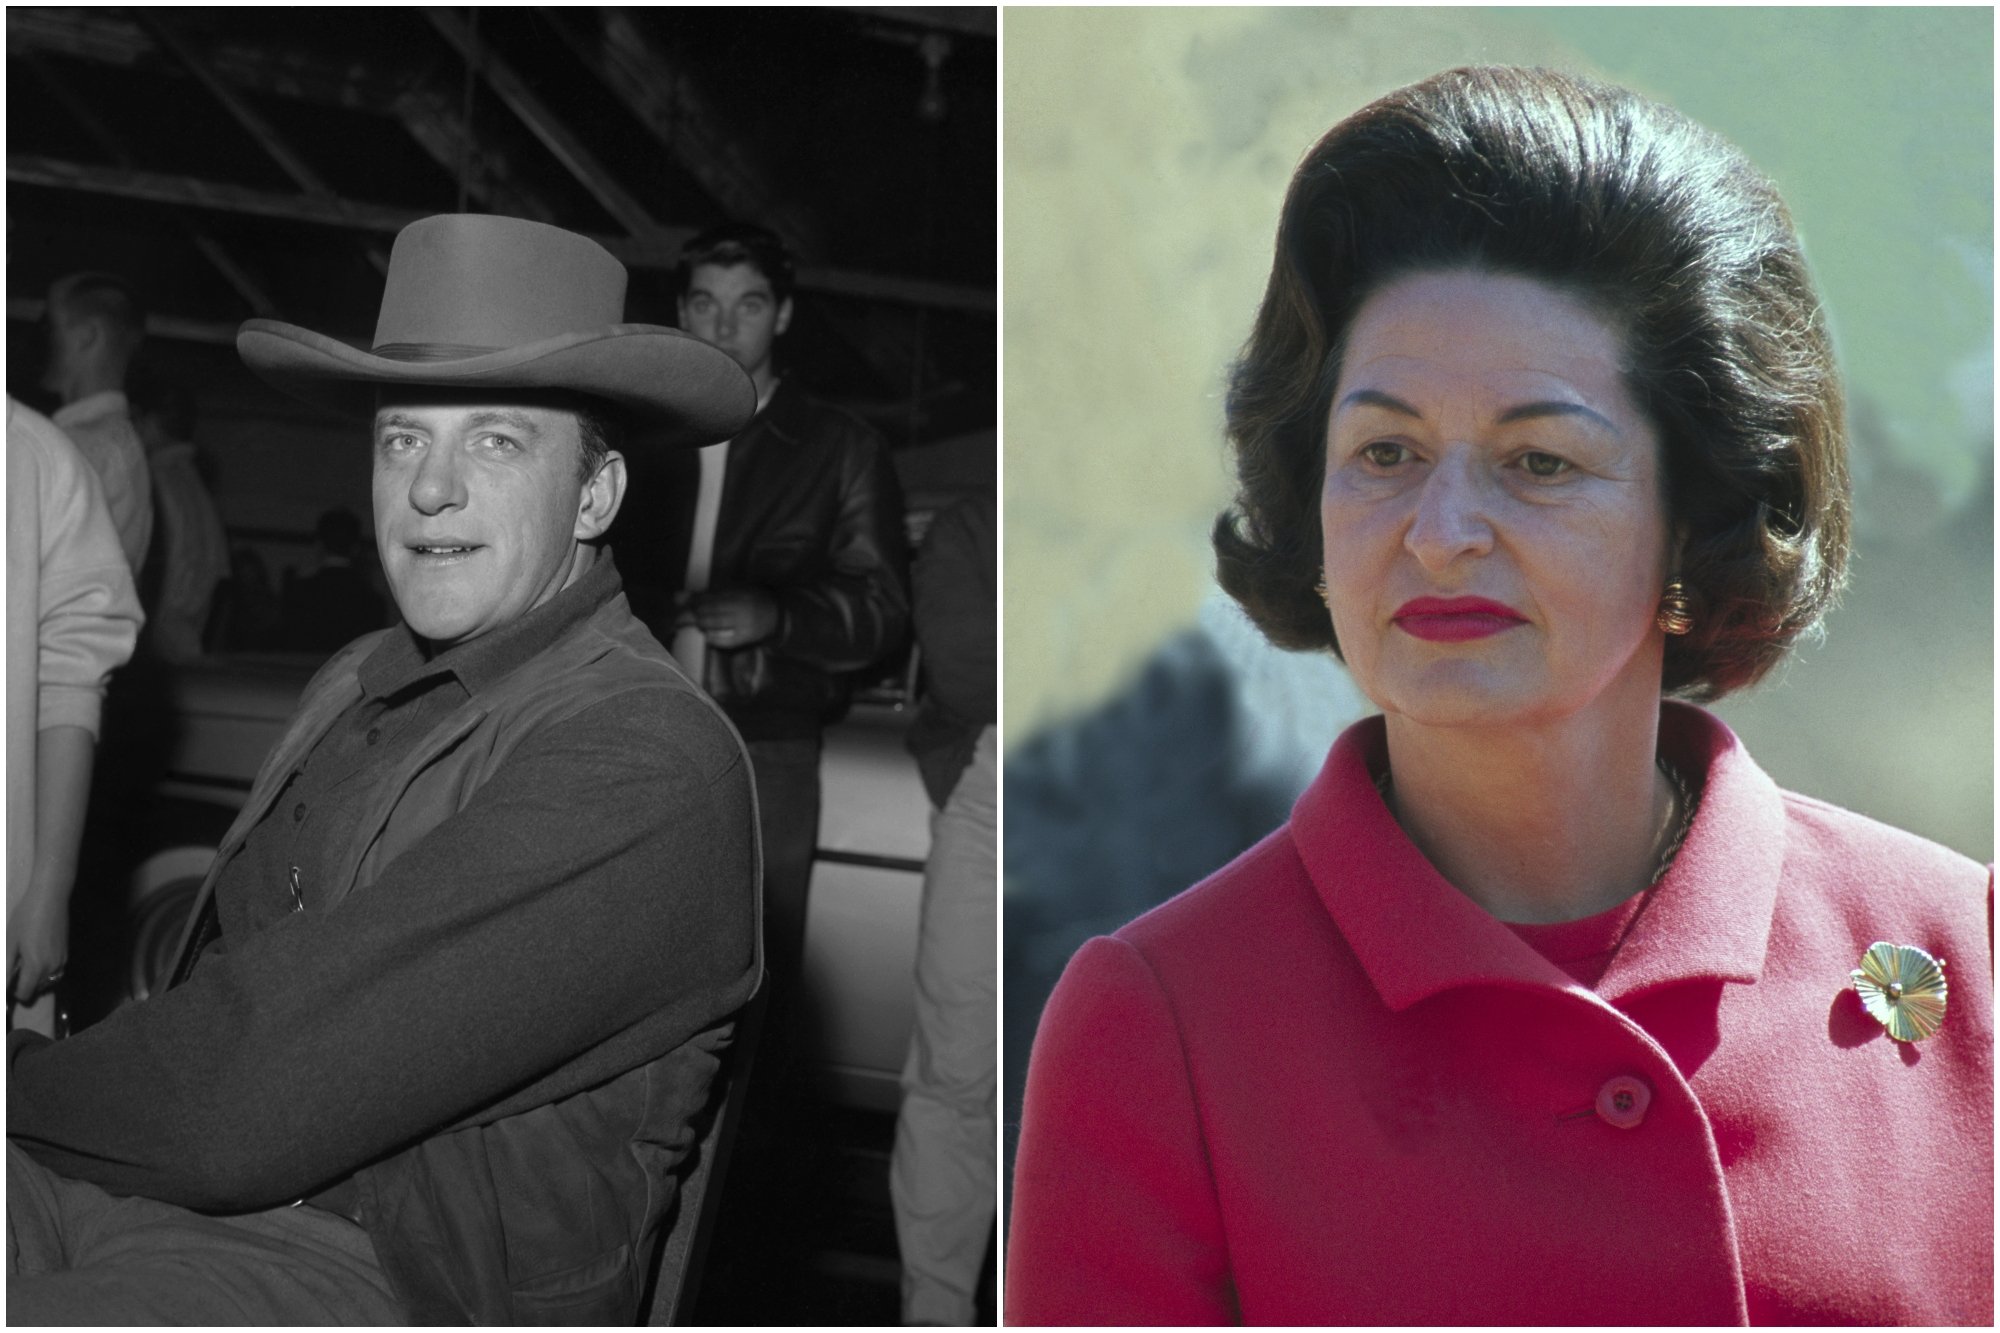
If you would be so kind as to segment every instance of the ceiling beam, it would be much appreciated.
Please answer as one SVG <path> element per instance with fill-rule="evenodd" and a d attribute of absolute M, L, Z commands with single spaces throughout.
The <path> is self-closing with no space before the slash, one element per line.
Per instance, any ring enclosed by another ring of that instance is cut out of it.
<path fill-rule="evenodd" d="M 411 89 L 398 98 L 393 112 L 408 134 L 454 180 L 460 170 L 461 154 L 470 133 L 459 110 L 444 94 L 428 89 Z M 474 138 L 464 160 L 468 173 L 467 192 L 490 211 L 554 224 L 555 212 L 537 192 L 520 180 L 507 154 Z"/>
<path fill-rule="evenodd" d="M 392 233 L 428 214 L 419 210 L 349 201 L 336 205 L 304 195 L 289 195 L 250 187 L 207 181 L 181 175 L 79 164 L 49 158 L 12 155 L 7 158 L 7 177 L 10 182 L 56 188 L 337 227 Z"/>
<path fill-rule="evenodd" d="M 141 21 L 157 43 L 172 54 L 187 71 L 203 86 L 296 184 L 317 200 L 339 206 L 343 202 L 335 190 L 319 175 L 265 117 L 211 69 L 206 59 L 151 11 Z M 369 260 L 379 273 L 387 274 L 388 256 L 379 246 L 371 244 L 364 247 Z"/>
<path fill-rule="evenodd" d="M 347 201 L 331 204 L 311 198 L 169 174 L 81 164 L 43 157 L 9 155 L 6 172 L 9 182 L 336 227 L 392 233 L 431 213 L 402 207 Z M 809 265 L 797 271 L 800 288 L 881 301 L 990 314 L 996 310 L 996 294 L 989 289 Z M 661 228 L 648 238 L 594 236 L 590 237 L 630 267 L 669 271 L 678 260 L 680 248 L 693 233 L 689 228 Z"/>
<path fill-rule="evenodd" d="M 220 77 L 238 86 L 297 99 L 361 110 L 381 110 L 409 85 L 415 76 L 407 73 L 383 74 L 359 64 L 339 65 L 306 55 L 268 51 L 241 45 L 224 44 L 206 53 L 209 65 Z M 9 7 L 6 12 L 7 52 L 12 55 L 36 50 L 95 63 L 129 68 L 156 65 L 167 71 L 174 68 L 168 56 L 138 23 L 123 20 L 104 10 Z"/>
<path fill-rule="evenodd" d="M 542 143 L 597 200 L 617 223 L 634 236 L 644 236 L 657 230 L 657 225 L 644 206 L 622 187 L 579 137 L 560 121 L 509 65 L 489 47 L 476 42 L 469 27 L 451 10 L 427 6 L 422 12 L 432 25 Z"/>
<path fill-rule="evenodd" d="M 991 6 L 876 7 L 844 6 L 850 12 L 871 18 L 923 29 L 946 30 L 989 39 L 997 39 L 997 10 Z"/>
<path fill-rule="evenodd" d="M 580 30 L 569 11 L 544 6 L 539 12 L 589 72 L 598 78 L 649 132 L 730 215 L 758 221 L 780 236 L 800 257 L 817 258 L 825 248 L 820 226 L 805 208 L 786 200 L 767 171 L 750 159 L 697 88 L 692 86 L 686 71 L 647 40 L 627 12 L 608 8 L 582 11 L 583 15 L 597 17 L 601 26 L 590 37 Z"/>
<path fill-rule="evenodd" d="M 803 263 L 819 257 L 825 245 L 820 227 L 804 208 L 786 201 L 772 178 L 735 143 L 685 70 L 649 41 L 627 12 L 608 8 L 586 12 L 599 25 L 589 38 L 561 12 L 545 7 L 539 12 L 591 74 L 608 88 L 666 152 L 672 155 L 730 215 L 755 221 L 777 234 Z M 844 311 L 821 311 L 834 334 L 853 347 L 877 374 L 892 385 L 906 378 L 915 343 L 894 328 L 844 317 Z"/>
<path fill-rule="evenodd" d="M 51 97 L 71 115 L 99 147 L 121 167 L 131 168 L 135 163 L 126 147 L 65 80 L 49 68 L 46 60 L 39 53 L 31 51 L 22 56 Z M 258 281 L 219 242 L 190 219 L 179 219 L 192 244 L 257 316 L 279 318 L 278 305 Z"/>
<path fill-rule="evenodd" d="M 194 319 L 169 315 L 149 314 L 146 319 L 146 331 L 149 336 L 162 339 L 234 347 L 239 324 L 231 322 Z M 43 317 L 46 302 L 33 298 L 8 298 L 7 303 L 7 317 L 14 321 L 37 322 Z M 350 338 L 342 338 L 351 344 L 364 345 Z"/>
<path fill-rule="evenodd" d="M 380 205 L 349 203 L 355 214 L 344 222 L 294 196 L 164 174 L 136 172 L 123 184 L 96 176 L 99 170 L 45 158 L 9 156 L 9 180 L 336 226 L 392 232 L 425 213 Z M 212 71 L 242 88 L 404 119 L 398 104 L 404 96 L 432 97 L 412 75 L 385 76 L 367 69 L 314 61 L 309 57 L 224 46 L 206 53 Z M 6 10 L 8 52 L 43 51 L 125 67 L 167 60 L 159 46 L 136 24 L 108 17 L 98 10 L 42 10 L 11 7 Z M 994 290 L 806 263 L 798 273 L 801 288 L 875 300 L 991 314 L 998 308 Z M 671 268 L 692 229 L 667 227 L 650 240 L 627 242 L 603 237 L 594 238 L 634 267 Z M 507 203 L 496 193 L 493 208 L 535 218 L 519 191 Z M 457 123 L 456 113 L 435 118 L 426 134 Z M 673 252 L 662 255 L 662 238 Z M 494 155 L 480 148 L 490 165 Z M 425 134 L 412 130 L 422 145 Z"/>

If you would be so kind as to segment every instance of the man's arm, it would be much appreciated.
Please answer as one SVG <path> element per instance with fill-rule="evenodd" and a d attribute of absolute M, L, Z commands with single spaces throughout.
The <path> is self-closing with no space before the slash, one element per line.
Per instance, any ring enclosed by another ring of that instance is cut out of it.
<path fill-rule="evenodd" d="M 476 1115 L 644 1022 L 667 1050 L 740 1006 L 754 986 L 753 826 L 740 750 L 698 699 L 648 689 L 612 698 L 530 736 L 464 808 L 331 911 L 292 913 L 203 960 L 188 982 L 66 1041 L 12 1052 L 7 1090 L 9 1135 L 47 1167 L 108 1189 L 216 1211 L 246 1210 L 296 1199 L 387 1153 Z"/>
<path fill-rule="evenodd" d="M 48 978 L 64 966 L 67 956 L 69 908 L 90 787 L 95 745 L 94 733 L 78 725 L 61 725 L 38 731 L 35 764 L 35 843 L 29 883 L 21 894 L 10 893 L 7 927 L 9 988 L 13 998 L 24 1005 L 34 1000 Z"/>

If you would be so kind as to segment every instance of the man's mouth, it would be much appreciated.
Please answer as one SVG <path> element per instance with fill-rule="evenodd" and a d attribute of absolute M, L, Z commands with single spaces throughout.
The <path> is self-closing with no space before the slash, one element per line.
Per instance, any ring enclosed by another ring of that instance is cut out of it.
<path fill-rule="evenodd" d="M 461 544 L 432 543 L 428 544 L 412 544 L 408 547 L 416 556 L 434 558 L 446 558 L 467 555 L 481 548 L 476 544 Z"/>

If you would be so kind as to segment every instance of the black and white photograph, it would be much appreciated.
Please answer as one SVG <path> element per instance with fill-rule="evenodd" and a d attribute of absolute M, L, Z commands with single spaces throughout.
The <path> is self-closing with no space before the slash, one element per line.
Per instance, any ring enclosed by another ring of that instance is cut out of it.
<path fill-rule="evenodd" d="M 24 1325 L 412 1324 L 995 1325 L 997 1312 L 998 454 L 998 10 L 994 8 L 9 8 L 7 12 L 7 1322 Z"/>

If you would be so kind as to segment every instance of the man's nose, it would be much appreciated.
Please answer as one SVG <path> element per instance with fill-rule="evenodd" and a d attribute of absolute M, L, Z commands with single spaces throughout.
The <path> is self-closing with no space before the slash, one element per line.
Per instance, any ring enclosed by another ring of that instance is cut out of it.
<path fill-rule="evenodd" d="M 411 480 L 410 501 L 413 507 L 423 514 L 434 515 L 446 510 L 463 506 L 465 499 L 461 451 L 451 442 L 437 441 L 426 447 Z"/>
<path fill-rule="evenodd" d="M 1460 556 L 1485 554 L 1493 548 L 1493 533 L 1489 510 L 1489 483 L 1470 448 L 1446 449 L 1420 487 L 1416 508 L 1405 537 L 1405 546 L 1428 571 L 1441 572 Z"/>

